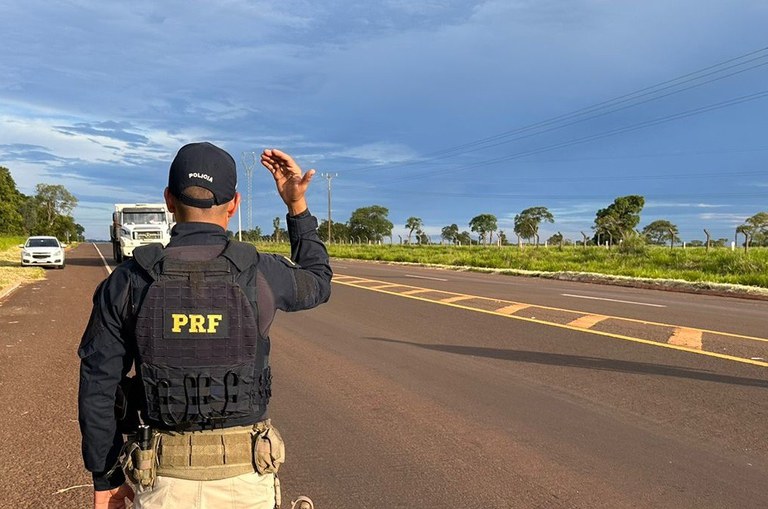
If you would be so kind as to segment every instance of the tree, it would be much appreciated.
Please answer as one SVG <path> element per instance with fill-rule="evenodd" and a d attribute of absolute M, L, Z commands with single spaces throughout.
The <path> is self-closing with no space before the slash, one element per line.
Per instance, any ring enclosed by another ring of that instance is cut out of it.
<path fill-rule="evenodd" d="M 497 235 L 499 242 L 500 245 L 506 245 L 508 244 L 508 240 L 506 234 L 503 230 L 500 230 Z"/>
<path fill-rule="evenodd" d="M 281 220 L 279 216 L 276 216 L 273 220 L 273 239 L 276 243 L 281 241 L 281 230 L 280 223 L 281 225 Z"/>
<path fill-rule="evenodd" d="M 53 226 L 57 216 L 70 216 L 78 201 L 76 197 L 69 192 L 63 185 L 41 184 L 36 185 L 36 194 L 34 198 L 37 205 L 37 223 L 36 228 L 40 233 L 49 232 Z"/>
<path fill-rule="evenodd" d="M 644 197 L 639 195 L 629 195 L 616 198 L 613 203 L 606 208 L 597 210 L 594 229 L 596 233 L 595 239 L 595 243 L 599 243 L 598 238 L 600 235 L 609 237 L 610 244 L 632 231 L 638 224 L 640 220 L 640 213 L 644 205 Z"/>
<path fill-rule="evenodd" d="M 28 230 L 25 226 L 24 218 L 20 211 L 27 200 L 26 196 L 19 192 L 8 168 L 0 166 L 0 233 L 12 235 L 24 235 Z"/>
<path fill-rule="evenodd" d="M 256 226 L 253 230 L 246 230 L 242 231 L 242 240 L 246 242 L 256 242 L 261 240 L 263 234 L 260 227 Z"/>
<path fill-rule="evenodd" d="M 459 233 L 459 229 L 456 223 L 443 227 L 441 231 L 441 237 L 448 242 L 456 244 Z"/>
<path fill-rule="evenodd" d="M 416 233 L 417 238 L 419 244 L 430 244 L 430 237 L 423 230 L 419 229 Z"/>
<path fill-rule="evenodd" d="M 659 245 L 663 245 L 668 242 L 672 243 L 679 241 L 678 234 L 678 227 L 674 224 L 667 220 L 655 220 L 644 227 L 641 232 L 652 244 Z"/>
<path fill-rule="evenodd" d="M 331 224 L 331 235 L 335 242 L 345 242 L 349 237 L 349 227 L 343 223 L 332 221 Z M 320 222 L 318 229 L 318 233 L 321 239 L 326 242 L 328 241 L 328 223 L 326 219 Z"/>
<path fill-rule="evenodd" d="M 491 214 L 483 214 L 476 216 L 470 220 L 469 224 L 471 231 L 476 232 L 480 235 L 481 242 L 485 244 L 485 237 L 486 233 L 490 233 L 488 241 L 490 243 L 493 233 L 497 227 L 497 217 Z"/>
<path fill-rule="evenodd" d="M 348 223 L 351 237 L 362 237 L 371 241 L 380 242 L 386 236 L 390 236 L 393 228 L 393 223 L 388 220 L 388 216 L 389 210 L 385 207 L 378 205 L 371 205 L 373 206 L 359 208 L 353 211 Z"/>
<path fill-rule="evenodd" d="M 745 239 L 744 246 L 746 252 L 753 240 L 757 240 L 760 245 L 768 234 L 768 212 L 758 212 L 758 213 L 748 218 L 745 223 L 737 227 L 736 232 L 744 235 Z"/>
<path fill-rule="evenodd" d="M 559 231 L 548 238 L 547 243 L 549 245 L 555 245 L 562 246 L 564 240 L 563 236 Z"/>
<path fill-rule="evenodd" d="M 405 228 L 409 229 L 408 236 L 408 244 L 411 244 L 411 236 L 414 230 L 421 230 L 423 226 L 422 219 L 417 217 L 409 217 L 406 222 Z"/>
<path fill-rule="evenodd" d="M 539 244 L 539 238 L 538 231 L 540 223 L 543 221 L 554 223 L 554 216 L 550 213 L 546 207 L 537 206 L 526 209 L 519 214 L 515 216 L 514 223 L 514 231 L 522 237 L 528 239 L 535 238 L 537 248 Z"/>
<path fill-rule="evenodd" d="M 470 245 L 472 244 L 472 240 L 469 232 L 465 231 L 460 232 L 456 237 L 456 241 L 462 245 Z"/>
<path fill-rule="evenodd" d="M 59 238 L 72 240 L 80 238 L 84 230 L 82 226 L 76 223 L 71 213 L 79 201 L 63 185 L 37 184 L 36 189 L 36 195 L 23 203 L 20 209 L 24 218 L 25 229 L 32 235 L 51 235 Z"/>

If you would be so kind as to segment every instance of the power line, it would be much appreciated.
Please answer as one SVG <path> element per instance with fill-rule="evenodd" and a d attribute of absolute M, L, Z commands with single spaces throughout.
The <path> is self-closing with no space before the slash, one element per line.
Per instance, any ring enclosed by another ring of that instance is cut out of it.
<path fill-rule="evenodd" d="M 471 165 L 466 165 L 444 170 L 430 171 L 389 179 L 383 186 L 405 181 L 416 180 L 438 174 L 444 175 L 464 171 L 468 169 L 474 169 L 480 166 L 486 166 L 560 149 L 646 128 L 728 107 L 768 97 L 768 90 L 727 100 L 701 107 L 669 115 L 592 135 L 582 137 L 530 150 L 523 151 L 492 159 L 477 162 Z"/>
<path fill-rule="evenodd" d="M 615 197 L 618 193 L 590 194 L 577 193 L 559 194 L 538 194 L 534 195 L 530 192 L 506 193 L 484 193 L 454 192 L 406 191 L 397 191 L 398 196 L 406 195 L 419 196 L 432 196 L 444 198 L 466 198 L 475 200 L 479 197 L 505 199 L 524 199 L 530 201 L 534 199 L 540 201 L 549 199 L 556 200 L 612 200 L 609 196 Z M 648 192 L 626 193 L 629 194 L 640 194 L 646 199 L 661 199 L 684 198 L 689 199 L 722 198 L 765 197 L 765 191 L 753 191 L 749 192 L 721 192 L 704 194 L 700 193 L 660 193 Z"/>
<path fill-rule="evenodd" d="M 371 165 L 351 169 L 346 171 L 394 168 L 423 164 L 429 161 L 451 157 L 458 152 L 473 152 L 535 136 L 630 108 L 698 87 L 768 65 L 767 61 L 698 83 L 616 108 L 616 106 L 651 95 L 710 76 L 763 59 L 768 58 L 768 46 L 687 74 L 610 99 L 596 104 L 525 126 L 471 142 L 429 153 L 424 157 L 413 161 L 388 165 Z M 729 66 L 728 64 L 760 53 L 767 53 Z M 539 131 L 509 139 L 504 139 L 511 136 L 535 130 Z M 582 119 L 578 117 L 603 110 L 614 108 Z M 551 126 L 547 129 L 540 128 Z"/>

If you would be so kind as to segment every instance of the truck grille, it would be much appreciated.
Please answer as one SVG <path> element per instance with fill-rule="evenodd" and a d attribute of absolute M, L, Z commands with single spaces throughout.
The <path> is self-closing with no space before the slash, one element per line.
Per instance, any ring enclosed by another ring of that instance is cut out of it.
<path fill-rule="evenodd" d="M 138 240 L 154 240 L 162 238 L 162 233 L 159 231 L 144 231 L 140 232 L 134 232 L 134 238 Z"/>

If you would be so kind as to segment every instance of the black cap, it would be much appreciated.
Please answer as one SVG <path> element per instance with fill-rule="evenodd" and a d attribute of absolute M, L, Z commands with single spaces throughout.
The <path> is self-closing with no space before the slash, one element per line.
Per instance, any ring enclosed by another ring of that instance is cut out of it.
<path fill-rule="evenodd" d="M 222 149 L 208 142 L 186 144 L 179 150 L 170 167 L 168 186 L 170 193 L 187 205 L 198 208 L 209 208 L 215 205 L 220 205 L 230 201 L 235 197 L 237 181 L 236 163 L 232 156 Z M 214 195 L 212 199 L 200 199 L 187 196 L 184 192 L 187 187 L 197 186 L 210 190 Z"/>

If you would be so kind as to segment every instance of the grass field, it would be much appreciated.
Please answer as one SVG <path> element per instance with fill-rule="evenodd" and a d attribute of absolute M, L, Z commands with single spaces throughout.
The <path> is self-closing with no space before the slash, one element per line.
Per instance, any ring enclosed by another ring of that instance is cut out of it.
<path fill-rule="evenodd" d="M 25 242 L 26 237 L 0 237 L 0 294 L 10 287 L 22 282 L 44 278 L 44 269 L 37 267 L 21 267 L 20 262 L 20 250 L 17 246 Z"/>
<path fill-rule="evenodd" d="M 743 250 L 732 251 L 726 248 L 715 248 L 707 252 L 704 248 L 672 249 L 650 245 L 639 253 L 623 253 L 616 249 L 566 246 L 561 250 L 554 247 L 544 248 L 508 246 L 500 247 L 428 245 L 424 246 L 330 244 L 328 248 L 331 257 L 340 258 L 441 265 L 459 267 L 508 270 L 521 272 L 582 273 L 695 282 L 731 284 L 768 288 L 768 248 L 752 248 L 746 255 Z M 0 237 L 0 292 L 16 283 L 44 278 L 44 270 L 38 267 L 21 267 L 18 244 L 25 242 L 23 237 Z M 272 252 L 288 255 L 290 251 L 289 243 L 258 243 L 256 247 L 265 252 Z"/>
<path fill-rule="evenodd" d="M 588 247 L 566 246 L 561 250 L 555 247 L 544 248 L 508 246 L 500 247 L 426 245 L 422 246 L 375 245 L 329 245 L 329 252 L 332 257 L 341 258 L 444 265 L 475 268 L 506 269 L 537 272 L 555 272 L 590 273 L 631 277 L 745 285 L 768 288 L 768 248 L 752 248 L 745 254 L 743 250 L 732 251 L 727 248 L 714 248 L 707 251 L 703 248 L 671 249 L 667 247 L 648 246 L 639 253 L 623 253 L 614 248 Z M 261 251 L 289 254 L 290 250 L 288 243 L 261 243 L 256 245 Z"/>

